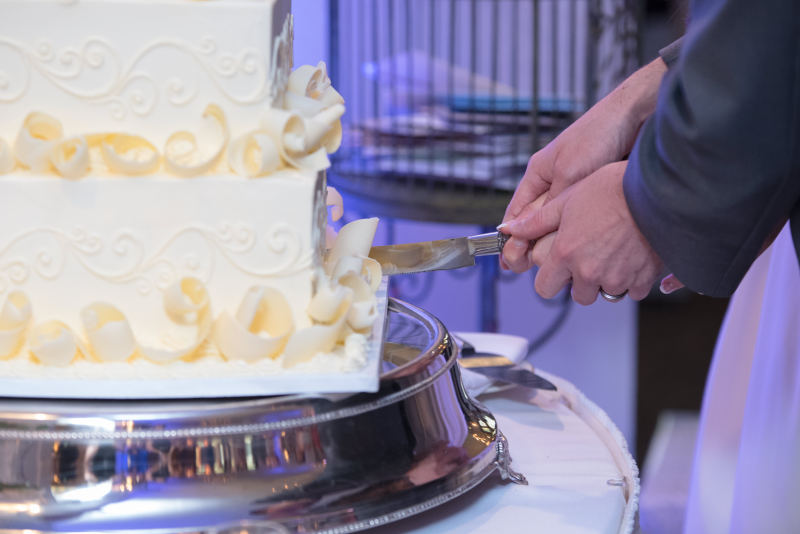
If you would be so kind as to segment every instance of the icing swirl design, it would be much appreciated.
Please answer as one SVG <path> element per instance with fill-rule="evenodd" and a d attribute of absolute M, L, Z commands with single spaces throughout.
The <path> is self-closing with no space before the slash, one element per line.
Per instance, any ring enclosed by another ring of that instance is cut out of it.
<path fill-rule="evenodd" d="M 70 46 L 57 50 L 51 42 L 43 39 L 31 46 L 6 37 L 0 37 L 0 47 L 10 50 L 18 56 L 21 67 L 13 77 L 8 72 L 0 71 L 0 102 L 10 103 L 19 100 L 27 91 L 35 71 L 50 83 L 69 95 L 93 104 L 108 106 L 114 119 L 123 120 L 129 112 L 145 117 L 153 111 L 162 95 L 173 106 L 185 106 L 197 97 L 197 89 L 179 76 L 169 77 L 160 84 L 152 75 L 139 68 L 147 59 L 158 51 L 171 50 L 199 66 L 222 95 L 234 104 L 246 105 L 264 102 L 276 89 L 268 88 L 268 80 L 281 81 L 280 75 L 267 76 L 267 61 L 257 49 L 245 48 L 236 53 L 220 52 L 215 38 L 206 37 L 198 44 L 172 38 L 159 38 L 145 45 L 126 62 L 112 44 L 100 37 L 90 37 L 77 46 Z M 250 83 L 247 91 L 236 92 L 230 88 L 231 82 L 245 79 Z M 276 41 L 276 55 L 284 37 L 283 33 Z M 92 79 L 92 89 L 85 89 L 87 79 Z M 280 67 L 273 66 L 271 71 L 280 72 Z"/>
<path fill-rule="evenodd" d="M 110 132 L 63 137 L 64 128 L 58 119 L 42 112 L 29 113 L 22 125 L 12 150 L 4 140 L 0 139 L 0 174 L 9 172 L 20 166 L 39 174 L 54 171 L 66 178 L 80 178 L 96 168 L 106 168 L 115 173 L 134 175 L 153 173 L 163 166 L 166 171 L 178 176 L 187 177 L 227 170 L 248 177 L 265 176 L 285 166 L 315 172 L 330 166 L 328 155 L 338 149 L 342 136 L 341 117 L 344 112 L 343 98 L 331 86 L 324 63 L 299 68 L 288 77 L 285 108 L 269 108 L 261 118 L 260 127 L 237 137 L 232 141 L 225 114 L 221 107 L 213 103 L 208 105 L 203 115 L 212 133 L 203 136 L 187 130 L 172 133 L 161 152 L 145 138 L 125 132 Z"/>
<path fill-rule="evenodd" d="M 73 258 L 81 267 L 94 276 L 108 282 L 120 284 L 135 284 L 140 294 L 149 294 L 155 288 L 163 290 L 177 278 L 179 272 L 188 272 L 202 280 L 208 280 L 213 275 L 217 254 L 221 255 L 231 266 L 244 274 L 260 278 L 270 278 L 290 275 L 309 267 L 311 263 L 310 253 L 303 254 L 299 234 L 287 224 L 279 223 L 268 229 L 260 240 L 253 226 L 241 222 L 221 224 L 218 228 L 195 225 L 183 227 L 167 238 L 153 253 L 146 255 L 143 240 L 130 230 L 122 230 L 106 244 L 98 235 L 86 233 L 81 227 L 69 232 L 53 227 L 31 229 L 11 239 L 0 251 L 0 293 L 8 291 L 11 286 L 24 284 L 34 274 L 46 280 L 54 280 L 61 275 L 69 258 Z M 247 263 L 244 258 L 257 247 L 269 255 L 269 261 Z M 176 244 L 191 238 L 193 245 L 191 254 L 175 254 Z M 29 258 L 16 254 L 15 250 L 32 250 L 36 253 Z M 199 243 L 205 244 L 207 253 L 203 255 Z M 108 268 L 109 263 L 113 263 L 116 267 Z"/>
<path fill-rule="evenodd" d="M 63 322 L 55 320 L 33 325 L 33 305 L 23 291 L 10 292 L 0 312 L 0 359 L 19 357 L 26 342 L 32 358 L 43 365 L 65 366 L 80 358 L 96 362 L 121 362 L 140 357 L 161 364 L 190 359 L 210 340 L 225 359 L 251 362 L 266 358 L 276 359 L 282 352 L 285 368 L 309 360 L 319 353 L 331 352 L 337 344 L 344 344 L 351 334 L 367 332 L 377 317 L 375 292 L 380 282 L 380 267 L 362 254 L 371 246 L 378 219 L 365 219 L 352 222 L 343 228 L 331 252 L 324 272 L 319 273 L 321 286 L 309 305 L 308 314 L 313 321 L 312 326 L 297 330 L 287 299 L 278 289 L 254 286 L 245 295 L 235 316 L 224 310 L 214 320 L 209 294 L 203 282 L 197 277 L 185 276 L 171 282 L 163 288 L 163 305 L 165 314 L 176 327 L 175 332 L 161 337 L 162 343 L 155 345 L 138 340 L 124 314 L 110 302 L 94 302 L 82 309 L 80 315 L 85 336 L 79 335 Z M 103 247 L 94 236 L 80 234 L 76 236 L 77 248 L 89 254 L 97 254 Z M 252 246 L 248 236 L 239 236 L 242 248 Z"/>

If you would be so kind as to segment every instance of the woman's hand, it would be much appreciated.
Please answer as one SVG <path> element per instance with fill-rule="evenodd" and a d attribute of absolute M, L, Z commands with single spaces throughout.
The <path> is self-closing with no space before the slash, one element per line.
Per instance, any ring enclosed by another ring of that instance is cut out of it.
<path fill-rule="evenodd" d="M 604 166 L 583 180 L 575 184 L 540 209 L 510 222 L 507 227 L 511 234 L 523 240 L 549 234 L 558 229 L 545 256 L 540 258 L 541 266 L 535 281 L 535 289 L 542 297 L 552 298 L 566 285 L 571 282 L 573 299 L 580 304 L 588 305 L 595 301 L 600 289 L 612 295 L 627 293 L 634 300 L 643 300 L 663 270 L 663 263 L 639 231 L 629 211 L 622 188 L 622 179 L 628 162 L 617 162 Z"/>
<path fill-rule="evenodd" d="M 572 185 L 606 164 L 621 160 L 631 151 L 640 127 L 655 108 L 658 88 L 666 68 L 660 57 L 635 73 L 578 119 L 549 144 L 530 158 L 526 171 L 505 213 L 503 224 L 518 218 L 527 217 Z M 512 234 L 501 256 L 501 265 L 516 272 L 524 272 L 535 264 L 534 259 L 537 254 L 528 243 Z M 542 240 L 539 247 L 545 249 L 549 240 Z M 538 239 L 544 236 L 535 236 L 531 239 Z"/>

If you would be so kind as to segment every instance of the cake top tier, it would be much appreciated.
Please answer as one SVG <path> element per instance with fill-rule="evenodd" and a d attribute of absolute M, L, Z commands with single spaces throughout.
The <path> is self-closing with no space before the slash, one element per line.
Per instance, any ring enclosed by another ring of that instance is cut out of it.
<path fill-rule="evenodd" d="M 231 132 L 244 132 L 257 128 L 263 111 L 282 98 L 292 65 L 292 25 L 290 0 L 0 0 L 0 137 L 12 142 L 25 118 L 33 111 L 46 112 L 62 122 L 66 135 L 122 131 L 145 138 L 161 147 L 173 131 L 180 130 L 194 131 L 202 127 L 204 110 L 212 103 L 223 109 Z"/>

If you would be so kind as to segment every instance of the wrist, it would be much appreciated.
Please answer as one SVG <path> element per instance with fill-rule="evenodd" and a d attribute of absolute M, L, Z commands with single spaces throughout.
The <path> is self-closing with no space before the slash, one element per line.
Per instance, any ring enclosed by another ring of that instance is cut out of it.
<path fill-rule="evenodd" d="M 668 69 L 667 64 L 659 57 L 654 60 L 634 73 L 626 82 L 631 82 L 632 104 L 630 111 L 630 119 L 635 122 L 637 129 L 655 112 L 658 96 L 659 89 L 662 80 Z"/>
<path fill-rule="evenodd" d="M 646 119 L 654 113 L 657 101 L 659 88 L 663 77 L 667 70 L 667 65 L 660 57 L 635 72 L 619 85 L 608 97 L 614 99 L 620 114 L 633 132 L 637 132 Z"/>

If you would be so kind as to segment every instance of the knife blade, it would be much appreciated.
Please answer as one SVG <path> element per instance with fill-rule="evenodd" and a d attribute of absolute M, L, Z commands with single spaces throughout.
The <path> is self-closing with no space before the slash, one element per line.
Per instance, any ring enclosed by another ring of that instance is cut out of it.
<path fill-rule="evenodd" d="M 502 250 L 509 236 L 498 232 L 491 232 L 486 234 L 450 239 L 413 243 L 382 246 L 374 246 L 370 249 L 369 256 L 379 262 L 385 275 L 390 275 L 462 268 L 475 265 L 475 256 L 499 254 Z"/>
<path fill-rule="evenodd" d="M 552 391 L 557 391 L 557 387 L 553 383 L 529 370 L 521 367 L 473 367 L 468 370 L 476 372 L 494 380 L 535 389 L 540 389 Z"/>
<path fill-rule="evenodd" d="M 541 389 L 553 391 L 557 391 L 557 387 L 553 383 L 528 369 L 517 365 L 510 365 L 504 364 L 496 365 L 492 365 L 497 358 L 501 358 L 506 361 L 510 361 L 506 357 L 492 355 L 490 356 L 477 356 L 466 358 L 462 358 L 458 360 L 461 367 L 495 380 L 536 389 Z"/>

